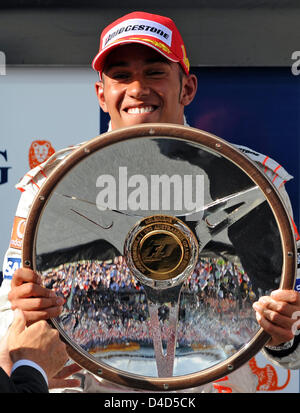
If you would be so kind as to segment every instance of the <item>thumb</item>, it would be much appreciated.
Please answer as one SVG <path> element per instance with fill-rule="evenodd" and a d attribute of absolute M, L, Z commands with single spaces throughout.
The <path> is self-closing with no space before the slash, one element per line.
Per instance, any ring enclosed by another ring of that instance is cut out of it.
<path fill-rule="evenodd" d="M 15 310 L 14 311 L 14 319 L 12 324 L 11 325 L 10 329 L 14 331 L 15 334 L 19 334 L 23 332 L 25 330 L 26 324 L 26 320 L 22 310 L 18 309 L 17 309 Z"/>

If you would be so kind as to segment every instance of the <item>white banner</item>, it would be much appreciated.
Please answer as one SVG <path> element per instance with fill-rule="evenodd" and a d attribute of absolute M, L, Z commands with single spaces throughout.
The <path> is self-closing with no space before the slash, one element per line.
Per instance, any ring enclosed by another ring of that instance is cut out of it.
<path fill-rule="evenodd" d="M 33 167 L 49 156 L 55 151 L 84 141 L 99 135 L 99 107 L 93 84 L 97 81 L 97 74 L 90 68 L 16 68 L 6 67 L 6 75 L 0 77 L 0 200 L 1 204 L 0 225 L 1 234 L 0 243 L 1 271 L 3 258 L 11 239 L 14 218 L 20 193 L 14 186 Z M 18 264 L 12 263 L 13 268 Z"/>

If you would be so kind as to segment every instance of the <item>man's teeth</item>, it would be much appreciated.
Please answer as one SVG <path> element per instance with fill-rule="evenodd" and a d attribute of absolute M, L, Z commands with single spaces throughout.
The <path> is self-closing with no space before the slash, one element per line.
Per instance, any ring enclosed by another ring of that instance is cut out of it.
<path fill-rule="evenodd" d="M 149 113 L 154 111 L 154 107 L 152 106 L 149 106 L 145 107 L 137 107 L 129 108 L 127 112 L 130 114 L 138 114 Z"/>

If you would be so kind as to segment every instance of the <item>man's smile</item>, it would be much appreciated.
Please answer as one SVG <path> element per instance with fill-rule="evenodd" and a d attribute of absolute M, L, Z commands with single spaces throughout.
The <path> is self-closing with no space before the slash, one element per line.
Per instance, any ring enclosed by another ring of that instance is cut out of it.
<path fill-rule="evenodd" d="M 157 108 L 157 106 L 152 105 L 149 105 L 145 106 L 134 106 L 123 109 L 129 114 L 141 114 L 150 113 L 154 112 Z"/>

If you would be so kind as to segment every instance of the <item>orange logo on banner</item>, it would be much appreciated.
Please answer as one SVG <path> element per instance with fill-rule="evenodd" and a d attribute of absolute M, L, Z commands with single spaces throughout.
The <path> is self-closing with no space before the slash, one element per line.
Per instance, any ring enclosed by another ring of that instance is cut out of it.
<path fill-rule="evenodd" d="M 32 143 L 29 150 L 29 163 L 30 169 L 31 169 L 39 165 L 48 159 L 55 151 L 50 142 L 45 140 L 36 140 L 32 142 Z"/>
<path fill-rule="evenodd" d="M 22 244 L 25 228 L 26 220 L 27 219 L 16 216 L 14 219 L 14 221 L 11 238 L 10 245 L 11 248 L 20 249 L 22 249 Z"/>
<path fill-rule="evenodd" d="M 290 380 L 291 375 L 290 370 L 287 370 L 287 380 L 282 386 L 278 386 L 278 378 L 277 373 L 275 369 L 272 365 L 268 364 L 265 367 L 261 368 L 258 367 L 254 357 L 249 361 L 249 365 L 253 373 L 258 376 L 258 381 L 257 390 L 264 391 L 275 391 L 284 389 L 288 384 Z"/>

